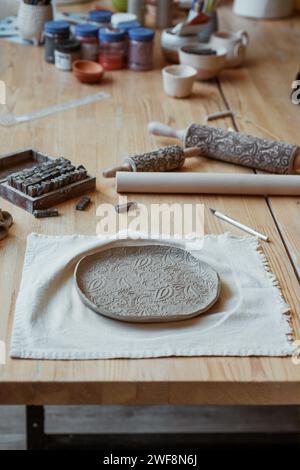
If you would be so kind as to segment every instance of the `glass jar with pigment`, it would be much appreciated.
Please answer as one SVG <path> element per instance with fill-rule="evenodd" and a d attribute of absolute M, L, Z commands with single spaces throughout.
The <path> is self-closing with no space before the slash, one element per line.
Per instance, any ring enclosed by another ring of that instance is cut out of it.
<path fill-rule="evenodd" d="M 99 28 L 105 27 L 109 27 L 111 24 L 111 18 L 113 14 L 113 12 L 109 10 L 93 10 L 89 12 L 89 19 L 93 22 L 98 24 Z"/>
<path fill-rule="evenodd" d="M 62 43 L 69 40 L 70 36 L 70 27 L 68 22 L 64 21 L 47 21 L 44 26 L 45 50 L 45 58 L 46 62 L 55 64 L 55 54 L 54 56 L 55 48 L 57 43 Z"/>
<path fill-rule="evenodd" d="M 78 40 L 74 39 L 68 39 L 70 40 L 63 43 L 56 44 L 55 55 L 55 65 L 57 69 L 65 71 L 72 71 L 72 65 L 74 61 L 80 59 L 80 54 L 81 44 Z"/>
<path fill-rule="evenodd" d="M 125 67 L 126 59 L 126 48 L 127 44 L 126 35 L 125 31 L 112 28 L 102 28 L 99 32 L 100 46 L 99 57 L 99 61 L 102 66 L 107 70 L 119 70 Z"/>
<path fill-rule="evenodd" d="M 152 29 L 148 28 L 135 28 L 128 31 L 129 39 L 128 62 L 129 69 L 139 71 L 145 71 L 153 69 L 153 50 L 155 33 Z"/>
<path fill-rule="evenodd" d="M 87 60 L 98 61 L 99 51 L 99 38 L 98 40 L 99 29 L 96 25 L 82 24 L 78 24 L 75 29 L 75 36 L 77 40 L 81 43 L 81 58 Z"/>

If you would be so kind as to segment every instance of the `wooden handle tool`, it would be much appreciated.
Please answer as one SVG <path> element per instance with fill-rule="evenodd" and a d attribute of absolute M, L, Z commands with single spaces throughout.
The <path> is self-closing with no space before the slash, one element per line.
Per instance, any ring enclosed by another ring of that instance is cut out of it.
<path fill-rule="evenodd" d="M 215 159 L 272 173 L 285 174 L 300 174 L 300 150 L 298 146 L 284 142 L 264 139 L 242 133 L 236 132 L 205 125 L 192 124 L 185 130 L 176 130 L 171 127 L 158 122 L 151 122 L 148 126 L 149 132 L 154 135 L 179 139 L 184 147 L 198 147 L 200 156 Z"/>
<path fill-rule="evenodd" d="M 154 151 L 129 157 L 125 160 L 123 165 L 108 169 L 103 172 L 103 176 L 106 178 L 114 178 L 118 172 L 162 172 L 178 170 L 183 166 L 186 158 L 191 158 L 199 155 L 199 147 L 184 149 L 177 145 L 173 145 Z"/>

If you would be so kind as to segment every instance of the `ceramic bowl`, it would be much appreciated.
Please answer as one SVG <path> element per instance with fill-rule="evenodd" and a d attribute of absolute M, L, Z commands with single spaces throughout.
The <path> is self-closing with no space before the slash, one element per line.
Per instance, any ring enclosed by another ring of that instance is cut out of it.
<path fill-rule="evenodd" d="M 176 98 L 185 98 L 189 96 L 192 92 L 193 85 L 197 77 L 197 70 L 187 65 L 174 65 L 165 67 L 162 71 L 164 90 L 167 95 Z"/>
<path fill-rule="evenodd" d="M 76 77 L 80 82 L 85 83 L 96 83 L 100 81 L 104 73 L 104 68 L 99 64 L 95 62 L 87 60 L 78 60 L 73 63 L 73 72 Z"/>
<path fill-rule="evenodd" d="M 195 45 L 199 44 L 199 39 L 198 35 L 184 36 L 178 36 L 172 33 L 172 28 L 168 28 L 163 31 L 161 35 L 161 48 L 166 60 L 172 63 L 179 63 L 179 48 L 189 45 Z"/>
<path fill-rule="evenodd" d="M 215 55 L 207 54 L 204 52 L 211 47 L 207 45 L 200 45 L 196 46 L 186 46 L 181 48 L 179 52 L 180 64 L 190 66 L 197 70 L 199 79 L 206 80 L 216 77 L 221 71 L 225 67 L 226 63 L 227 50 L 223 47 L 217 47 L 213 49 L 215 51 Z"/>

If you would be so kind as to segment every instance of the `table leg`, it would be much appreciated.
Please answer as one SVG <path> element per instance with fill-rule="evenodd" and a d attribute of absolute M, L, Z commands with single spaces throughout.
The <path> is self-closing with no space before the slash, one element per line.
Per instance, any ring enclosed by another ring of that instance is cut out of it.
<path fill-rule="evenodd" d="M 27 450 L 40 450 L 44 449 L 45 445 L 44 420 L 44 406 L 26 406 L 26 420 L 27 442 Z"/>

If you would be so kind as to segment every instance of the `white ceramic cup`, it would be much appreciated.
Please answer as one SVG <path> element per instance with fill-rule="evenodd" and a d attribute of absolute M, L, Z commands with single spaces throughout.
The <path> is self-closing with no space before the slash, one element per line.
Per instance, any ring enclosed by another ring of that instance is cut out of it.
<path fill-rule="evenodd" d="M 192 67 L 185 65 L 172 65 L 166 67 L 162 70 L 164 90 L 167 95 L 176 98 L 185 98 L 191 95 L 192 91 L 193 85 L 197 77 L 197 71 Z"/>
<path fill-rule="evenodd" d="M 212 48 L 217 48 L 224 47 L 227 51 L 226 63 L 226 67 L 237 67 L 242 65 L 245 59 L 246 55 L 246 50 L 249 43 L 249 37 L 247 32 L 243 30 L 234 33 L 228 32 L 217 32 L 212 35 L 209 44 Z"/>

